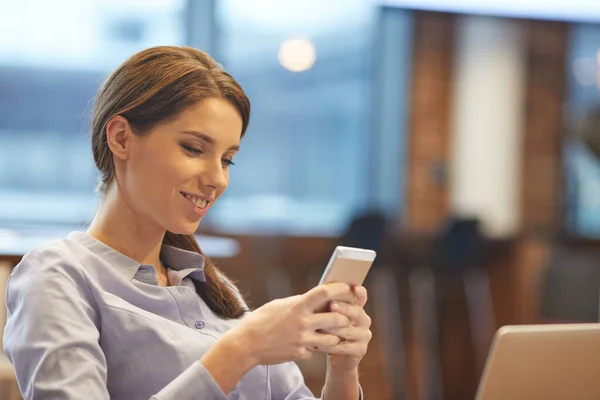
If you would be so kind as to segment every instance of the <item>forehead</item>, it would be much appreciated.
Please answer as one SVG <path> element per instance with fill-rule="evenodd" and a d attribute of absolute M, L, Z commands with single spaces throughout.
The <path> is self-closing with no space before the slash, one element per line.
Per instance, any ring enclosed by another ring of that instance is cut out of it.
<path fill-rule="evenodd" d="M 210 98 L 197 103 L 186 109 L 174 118 L 156 127 L 155 131 L 162 131 L 170 133 L 188 131 L 196 131 L 212 137 L 218 145 L 220 143 L 227 146 L 238 144 L 241 138 L 242 126 L 242 119 L 237 109 L 226 100 L 217 98 Z"/>

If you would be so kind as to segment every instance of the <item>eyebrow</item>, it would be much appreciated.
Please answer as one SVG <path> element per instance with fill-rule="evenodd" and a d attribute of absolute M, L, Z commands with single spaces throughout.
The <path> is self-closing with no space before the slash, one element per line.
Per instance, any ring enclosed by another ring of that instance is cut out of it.
<path fill-rule="evenodd" d="M 184 134 L 196 136 L 196 137 L 210 145 L 215 145 L 216 142 L 214 138 L 202 132 L 193 130 L 186 130 L 180 132 Z M 239 145 L 233 145 L 228 148 L 228 150 L 232 150 L 239 151 L 240 147 Z"/>

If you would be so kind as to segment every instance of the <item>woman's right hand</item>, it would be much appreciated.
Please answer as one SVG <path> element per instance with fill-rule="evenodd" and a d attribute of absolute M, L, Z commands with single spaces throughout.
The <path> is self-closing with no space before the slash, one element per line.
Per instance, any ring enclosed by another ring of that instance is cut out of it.
<path fill-rule="evenodd" d="M 253 365 L 269 365 L 309 358 L 312 354 L 311 349 L 331 347 L 339 343 L 340 338 L 335 335 L 320 332 L 320 330 L 329 330 L 348 327 L 351 321 L 345 316 L 336 312 L 317 312 L 326 308 L 329 302 L 346 299 L 353 294 L 349 285 L 342 283 L 332 283 L 318 286 L 304 294 L 276 300 L 270 302 L 248 314 L 237 327 L 228 333 L 236 338 L 249 353 Z"/>

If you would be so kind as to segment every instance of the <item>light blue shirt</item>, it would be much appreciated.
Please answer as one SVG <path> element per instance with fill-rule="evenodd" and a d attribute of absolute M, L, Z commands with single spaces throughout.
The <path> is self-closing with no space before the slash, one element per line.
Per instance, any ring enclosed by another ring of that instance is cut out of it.
<path fill-rule="evenodd" d="M 204 281 L 204 258 L 199 254 L 167 246 L 161 249 L 161 259 L 168 267 L 169 287 L 159 287 L 153 266 L 140 264 L 83 232 L 73 232 L 65 239 L 58 240 L 29 252 L 15 268 L 7 284 L 6 299 L 8 314 L 4 337 L 4 350 L 14 367 L 19 385 L 25 399 L 101 399 L 124 400 L 148 399 L 255 400 L 289 400 L 314 399 L 295 363 L 255 367 L 246 374 L 229 395 L 225 395 L 199 360 L 222 335 L 237 324 L 240 320 L 225 320 L 216 316 L 195 291 L 193 280 Z"/>

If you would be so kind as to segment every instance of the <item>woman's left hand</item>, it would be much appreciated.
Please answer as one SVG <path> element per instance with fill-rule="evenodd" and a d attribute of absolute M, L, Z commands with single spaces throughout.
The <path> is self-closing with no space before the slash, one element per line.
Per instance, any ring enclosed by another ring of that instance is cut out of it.
<path fill-rule="evenodd" d="M 319 350 L 329 355 L 329 364 L 331 368 L 339 370 L 348 370 L 357 368 L 358 365 L 367 351 L 368 345 L 372 337 L 370 329 L 371 323 L 371 319 L 364 310 L 365 305 L 368 297 L 366 289 L 360 285 L 353 288 L 356 299 L 354 304 L 343 302 L 332 302 L 329 309 L 333 312 L 337 312 L 346 316 L 350 319 L 351 325 L 347 327 L 329 330 L 325 332 L 339 336 L 341 340 L 337 345 Z"/>

